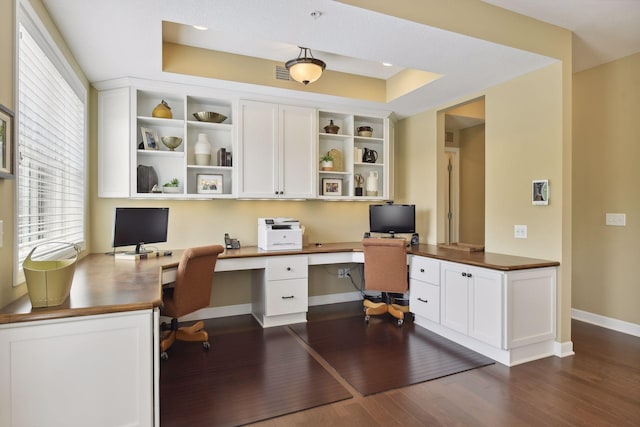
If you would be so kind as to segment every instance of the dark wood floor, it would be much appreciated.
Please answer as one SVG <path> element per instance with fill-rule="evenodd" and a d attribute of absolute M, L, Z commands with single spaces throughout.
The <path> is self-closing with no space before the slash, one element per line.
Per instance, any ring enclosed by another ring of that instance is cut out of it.
<path fill-rule="evenodd" d="M 577 321 L 572 321 L 572 335 L 576 355 L 564 358 L 551 357 L 510 368 L 497 363 L 447 377 L 367 396 L 362 395 L 345 381 L 301 340 L 301 344 L 352 394 L 353 398 L 257 423 L 258 426 L 327 426 L 438 426 L 442 425 L 475 426 L 640 426 L 640 338 L 631 336 Z M 206 325 L 211 335 L 244 331 L 259 327 L 249 315 L 236 318 L 217 319 Z M 351 316 L 360 311 L 359 304 L 336 304 L 311 308 L 308 317 L 310 322 L 338 317 Z"/>
<path fill-rule="evenodd" d="M 640 426 L 640 338 L 624 334 L 577 321 L 572 321 L 572 335 L 576 355 L 564 358 L 551 357 L 510 368 L 498 363 L 451 376 L 365 397 L 343 382 L 355 398 L 269 420 L 256 424 L 262 426 L 322 425 L 377 426 L 428 426 L 448 425 L 481 426 Z M 308 320 L 342 316 L 339 306 L 312 307 Z"/>

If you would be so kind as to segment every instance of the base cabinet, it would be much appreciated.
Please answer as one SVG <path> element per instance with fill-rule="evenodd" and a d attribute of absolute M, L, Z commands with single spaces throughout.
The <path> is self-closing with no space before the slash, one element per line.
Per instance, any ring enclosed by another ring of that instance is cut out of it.
<path fill-rule="evenodd" d="M 553 354 L 556 324 L 556 277 L 557 271 L 555 267 L 502 271 L 483 268 L 447 261 L 440 261 L 414 256 L 410 265 L 410 299 L 411 309 L 416 316 L 416 323 L 443 336 L 510 366 Z"/>
<path fill-rule="evenodd" d="M 0 325 L 0 426 L 153 426 L 154 420 L 153 311 L 142 311 Z"/>
<path fill-rule="evenodd" d="M 265 269 L 255 272 L 252 293 L 252 314 L 263 327 L 279 326 L 293 323 L 306 322 L 306 314 L 308 310 L 308 256 L 285 256 L 283 257 L 270 257 L 267 261 Z"/>

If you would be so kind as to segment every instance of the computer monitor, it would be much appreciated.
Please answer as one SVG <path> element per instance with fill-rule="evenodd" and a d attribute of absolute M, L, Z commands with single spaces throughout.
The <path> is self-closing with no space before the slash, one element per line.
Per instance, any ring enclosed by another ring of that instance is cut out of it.
<path fill-rule="evenodd" d="M 415 233 L 415 205 L 397 204 L 388 203 L 386 204 L 369 206 L 369 212 L 370 232 L 385 233 L 393 235 L 397 233 Z"/>
<path fill-rule="evenodd" d="M 143 244 L 166 242 L 167 240 L 168 218 L 169 208 L 146 208 L 116 207 L 115 212 L 113 243 L 113 248 L 119 247 L 135 245 L 135 251 L 130 253 L 138 254 L 152 251 L 144 251 Z"/>

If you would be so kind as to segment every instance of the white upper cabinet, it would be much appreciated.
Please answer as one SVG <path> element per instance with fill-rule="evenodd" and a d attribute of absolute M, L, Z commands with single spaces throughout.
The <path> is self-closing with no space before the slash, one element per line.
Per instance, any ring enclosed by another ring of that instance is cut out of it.
<path fill-rule="evenodd" d="M 198 97 L 188 96 L 187 92 L 194 89 L 179 85 L 157 84 L 143 84 L 102 90 L 98 93 L 98 197 L 165 198 L 227 198 L 235 196 L 233 158 L 236 145 L 233 125 L 234 105 L 230 98 L 216 97 L 215 93 L 204 93 L 200 89 Z M 217 112 L 225 117 L 220 123 L 200 121 L 193 114 L 197 112 Z M 206 162 L 196 157 L 196 143 L 200 137 L 207 141 L 210 156 Z M 153 114 L 154 109 L 164 102 L 170 109 L 170 116 L 158 117 Z M 163 144 L 163 137 L 176 137 L 182 141 L 176 148 Z M 158 183 L 153 192 L 148 182 Z M 178 185 L 165 185 L 174 182 Z"/>
<path fill-rule="evenodd" d="M 98 84 L 98 197 L 208 199 L 231 198 L 349 200 L 373 201 L 391 200 L 393 196 L 393 124 L 387 116 L 363 115 L 323 110 L 277 102 L 238 100 L 236 93 L 195 86 L 135 79 L 122 79 Z M 202 121 L 194 115 L 200 112 L 218 113 L 222 118 L 216 121 Z M 183 141 L 176 147 L 167 147 L 162 140 L 163 136 L 179 138 Z M 159 117 L 153 110 L 164 102 L 170 108 L 170 114 Z M 332 167 L 321 166 L 320 159 L 327 153 L 335 158 Z M 331 120 L 340 128 L 336 132 L 325 130 Z M 153 192 L 149 182 L 158 183 Z"/>
<path fill-rule="evenodd" d="M 239 173 L 240 178 L 239 197 L 252 198 L 314 198 L 316 114 L 316 109 L 252 101 L 241 101 L 239 109 L 240 116 L 239 143 L 240 160 Z"/>

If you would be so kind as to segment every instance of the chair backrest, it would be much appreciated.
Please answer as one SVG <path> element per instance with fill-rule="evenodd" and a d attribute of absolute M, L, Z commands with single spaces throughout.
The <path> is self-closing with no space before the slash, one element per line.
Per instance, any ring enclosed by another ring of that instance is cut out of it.
<path fill-rule="evenodd" d="M 398 238 L 364 238 L 362 242 L 364 250 L 365 289 L 386 292 L 392 292 L 403 293 L 408 290 L 406 241 L 404 239 Z"/>
<path fill-rule="evenodd" d="M 197 310 L 208 306 L 211 298 L 211 289 L 214 271 L 218 255 L 225 250 L 221 245 L 211 245 L 207 246 L 189 248 L 185 250 L 179 263 L 176 275 L 176 279 L 171 310 L 172 317 L 180 317 L 193 312 Z"/>

